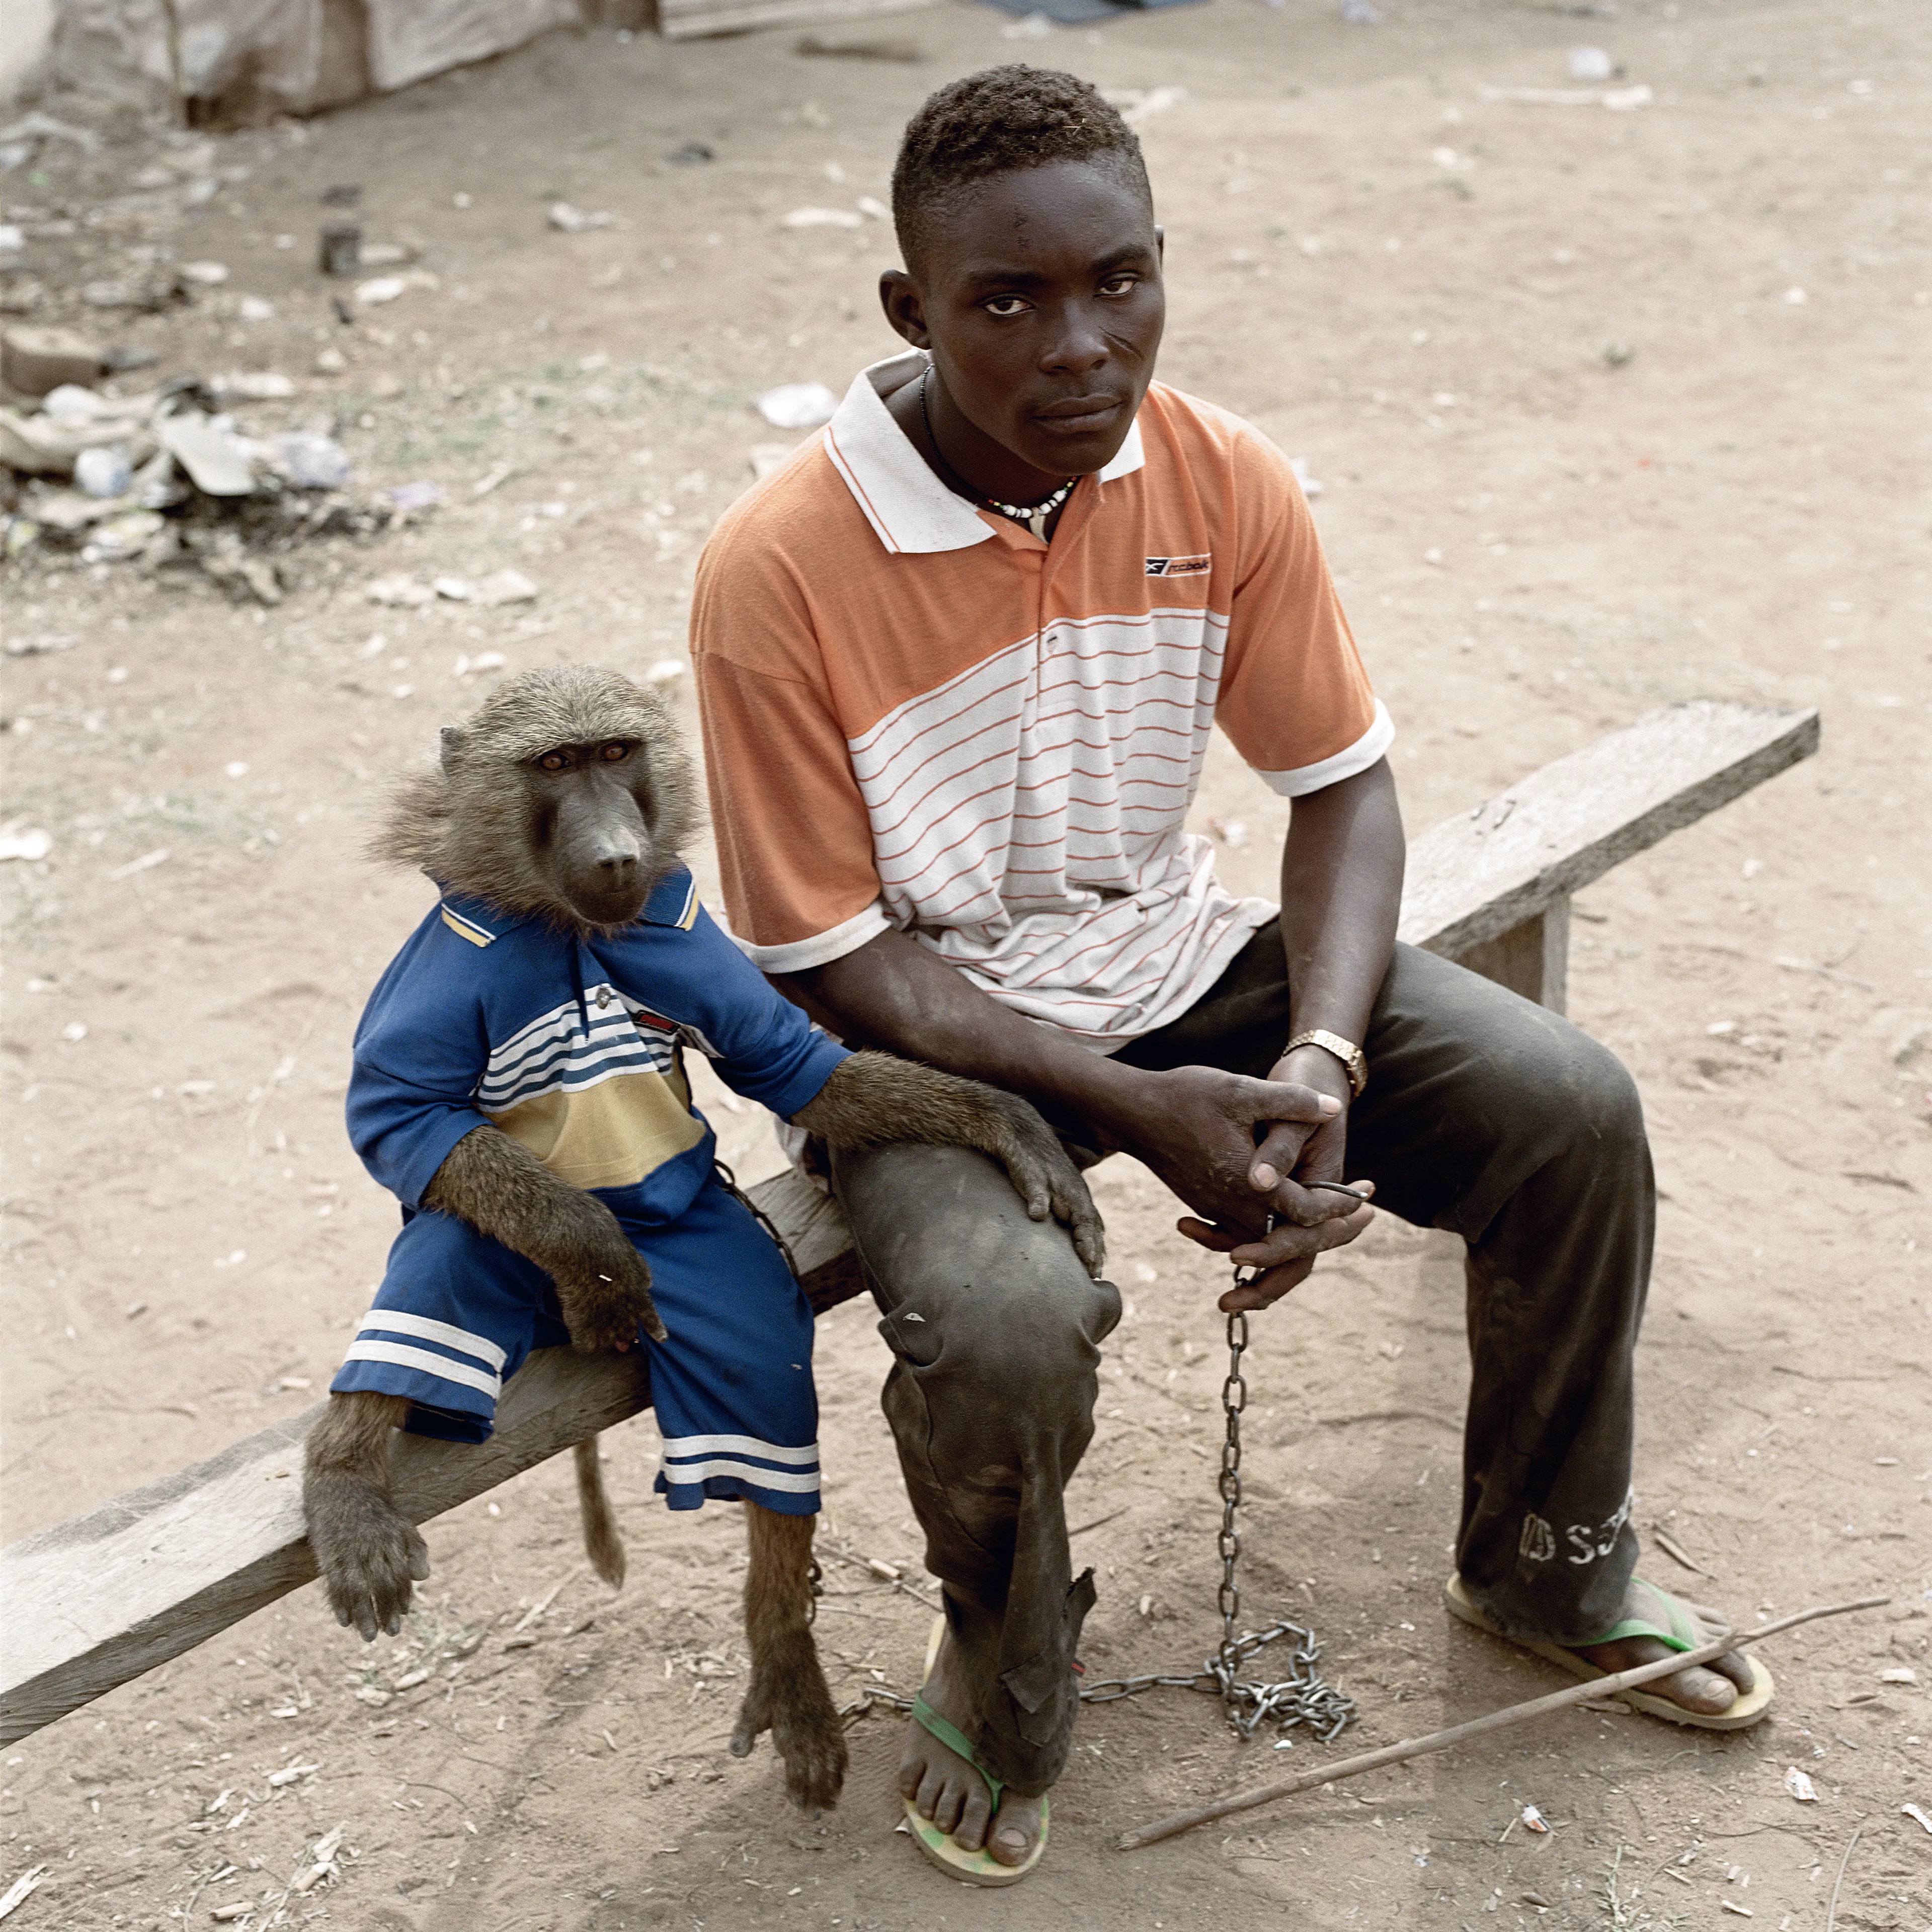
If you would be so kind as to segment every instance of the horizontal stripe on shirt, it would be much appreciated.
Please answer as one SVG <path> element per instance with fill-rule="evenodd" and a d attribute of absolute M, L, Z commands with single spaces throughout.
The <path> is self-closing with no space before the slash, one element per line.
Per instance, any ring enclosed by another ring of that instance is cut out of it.
<path fill-rule="evenodd" d="M 494 1400 L 501 1393 L 501 1378 L 495 1373 L 421 1348 L 377 1340 L 358 1338 L 345 1352 L 344 1362 L 362 1360 L 407 1367 L 446 1382 L 481 1391 Z"/>

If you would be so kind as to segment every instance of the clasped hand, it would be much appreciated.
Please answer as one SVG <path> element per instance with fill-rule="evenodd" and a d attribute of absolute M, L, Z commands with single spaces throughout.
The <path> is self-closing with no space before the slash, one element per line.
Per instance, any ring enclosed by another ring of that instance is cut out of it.
<path fill-rule="evenodd" d="M 1374 1220 L 1373 1208 L 1312 1184 L 1344 1181 L 1348 1083 L 1337 1064 L 1338 1094 L 1286 1078 L 1258 1079 L 1198 1066 L 1145 1073 L 1130 1114 L 1114 1123 L 1121 1147 L 1141 1160 L 1196 1212 L 1178 1221 L 1179 1232 L 1259 1274 L 1220 1296 L 1217 1306 L 1226 1312 L 1268 1306 L 1308 1278 L 1318 1254 L 1354 1240 Z M 1372 1182 L 1345 1183 L 1361 1193 L 1372 1193 Z"/>

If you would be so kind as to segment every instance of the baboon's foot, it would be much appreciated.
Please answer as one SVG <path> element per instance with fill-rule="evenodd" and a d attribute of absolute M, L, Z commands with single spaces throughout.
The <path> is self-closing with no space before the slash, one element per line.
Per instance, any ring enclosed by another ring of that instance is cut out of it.
<path fill-rule="evenodd" d="M 365 1641 L 373 1642 L 380 1631 L 396 1636 L 412 1600 L 412 1582 L 425 1580 L 431 1574 L 427 1546 L 415 1526 L 398 1511 L 385 1493 L 364 1478 L 340 1471 L 310 1471 L 307 1481 L 305 1499 L 310 1543 L 323 1577 L 329 1605 L 340 1624 L 356 1628 Z"/>
<path fill-rule="evenodd" d="M 729 1746 L 734 1756 L 748 1756 L 758 1736 L 768 1729 L 784 1766 L 788 1796 L 808 1815 L 836 1806 L 849 1761 L 847 1741 L 809 1636 L 806 1636 L 802 1657 L 789 1646 L 790 1656 L 757 1666 Z"/>

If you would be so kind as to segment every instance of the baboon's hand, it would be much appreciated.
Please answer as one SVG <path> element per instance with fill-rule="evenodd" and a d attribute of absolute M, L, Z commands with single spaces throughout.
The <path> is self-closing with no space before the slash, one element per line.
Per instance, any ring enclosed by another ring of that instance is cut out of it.
<path fill-rule="evenodd" d="M 634 1342 L 640 1328 L 655 1340 L 664 1340 L 668 1333 L 654 1306 L 650 1268 L 607 1209 L 585 1197 L 586 1207 L 594 1208 L 608 1226 L 586 1231 L 586 1238 L 572 1242 L 567 1253 L 551 1257 L 548 1264 L 556 1287 L 561 1309 L 574 1347 L 586 1352 L 628 1350 Z"/>
<path fill-rule="evenodd" d="M 305 1488 L 310 1543 L 324 1580 L 329 1604 L 340 1625 L 356 1628 L 365 1642 L 373 1642 L 380 1631 L 397 1636 L 412 1600 L 413 1582 L 426 1580 L 430 1574 L 428 1550 L 422 1536 L 381 1490 L 364 1478 L 340 1470 L 310 1472 Z"/>
<path fill-rule="evenodd" d="M 1018 1096 L 988 1088 L 982 1090 L 992 1106 L 993 1126 L 984 1150 L 1000 1161 L 1031 1218 L 1037 1222 L 1052 1216 L 1067 1226 L 1077 1253 L 1092 1277 L 1098 1279 L 1105 1264 L 1105 1226 L 1084 1180 L 1055 1134 L 1031 1105 Z"/>

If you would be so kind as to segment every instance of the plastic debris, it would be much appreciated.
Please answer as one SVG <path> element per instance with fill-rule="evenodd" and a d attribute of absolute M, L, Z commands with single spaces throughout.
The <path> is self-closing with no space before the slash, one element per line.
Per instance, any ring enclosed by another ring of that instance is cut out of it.
<path fill-rule="evenodd" d="M 223 401 L 280 400 L 295 395 L 296 386 L 290 378 L 278 372 L 262 370 L 242 372 L 212 379 L 208 387 Z"/>
<path fill-rule="evenodd" d="M 0 1920 L 8 1917 L 35 1891 L 40 1883 L 48 1868 L 44 1864 L 31 1868 L 16 1878 L 0 1898 Z"/>
<path fill-rule="evenodd" d="M 761 394 L 754 401 L 760 416 L 776 428 L 798 430 L 816 428 L 829 422 L 838 407 L 838 399 L 833 392 L 820 382 L 782 385 Z"/>
<path fill-rule="evenodd" d="M 267 442 L 272 461 L 291 484 L 301 489 L 337 490 L 349 484 L 352 472 L 348 454 L 334 438 L 316 431 L 290 431 L 274 435 Z"/>
<path fill-rule="evenodd" d="M 1908 1803 L 1900 1806 L 1901 1814 L 1913 1820 L 1918 1823 L 1929 1833 L 1932 1833 L 1932 1814 L 1916 1803 Z"/>
<path fill-rule="evenodd" d="M 1882 1684 L 1899 1685 L 1914 1685 L 1918 1681 L 1916 1671 L 1907 1666 L 1894 1666 L 1882 1670 L 1878 1675 L 1878 1681 Z"/>
<path fill-rule="evenodd" d="M 51 836 L 44 830 L 35 828 L 8 829 L 0 832 L 0 861 L 17 860 L 35 863 L 47 856 L 52 848 Z"/>
<path fill-rule="evenodd" d="M 1551 1828 L 1537 1805 L 1528 1804 L 1522 1807 L 1519 1815 L 1520 1821 L 1526 1829 L 1535 1834 L 1547 1834 Z"/>
<path fill-rule="evenodd" d="M 1582 46 L 1570 49 L 1567 57 L 1568 74 L 1571 80 L 1584 82 L 1606 82 L 1614 77 L 1615 68 L 1609 54 L 1599 46 Z"/>
<path fill-rule="evenodd" d="M 190 410 L 162 418 L 156 424 L 156 434 L 163 446 L 180 463 L 197 488 L 212 496 L 239 496 L 251 494 L 254 488 L 252 460 L 254 446 L 218 419 Z"/>
<path fill-rule="evenodd" d="M 787 229 L 798 230 L 822 226 L 856 230 L 863 226 L 864 216 L 856 211 L 810 206 L 794 208 L 782 218 L 781 225 Z"/>
<path fill-rule="evenodd" d="M 1784 1787 L 1796 1801 L 1804 1804 L 1820 1802 L 1819 1795 L 1810 1776 L 1799 1767 L 1793 1765 L 1787 1768 L 1783 1780 Z"/>
<path fill-rule="evenodd" d="M 547 215 L 550 226 L 567 233 L 578 233 L 612 226 L 615 218 L 608 212 L 588 212 L 575 208 L 568 203 L 560 201 L 550 204 Z"/>
<path fill-rule="evenodd" d="M 132 484 L 133 468 L 126 446 L 119 444 L 95 446 L 80 452 L 76 458 L 74 475 L 76 486 L 88 496 L 98 499 L 112 499 L 124 496 Z"/>

